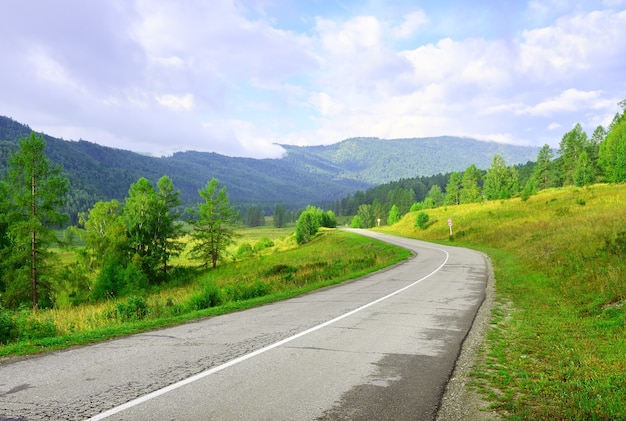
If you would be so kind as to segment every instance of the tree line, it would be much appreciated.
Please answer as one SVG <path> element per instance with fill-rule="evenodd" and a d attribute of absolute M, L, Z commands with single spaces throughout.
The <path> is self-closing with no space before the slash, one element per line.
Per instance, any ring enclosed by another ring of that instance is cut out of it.
<path fill-rule="evenodd" d="M 140 291 L 178 276 L 169 263 L 173 257 L 180 255 L 184 248 L 181 237 L 188 233 L 191 238 L 190 256 L 205 265 L 215 267 L 226 247 L 233 242 L 239 215 L 230 204 L 226 189 L 214 177 L 198 192 L 202 200 L 193 208 L 186 209 L 194 217 L 184 225 L 180 218 L 183 211 L 179 194 L 168 175 L 161 177 L 155 185 L 143 177 L 131 185 L 124 203 L 114 200 L 97 202 L 89 211 L 78 214 L 79 225 L 83 228 L 73 227 L 65 230 L 64 239 L 55 234 L 69 219 L 61 210 L 70 187 L 60 165 L 53 166 L 44 155 L 45 142 L 42 136 L 33 134 L 18 141 L 18 150 L 9 155 L 7 176 L 0 181 L 0 306 L 15 308 L 29 302 L 35 311 L 41 306 L 51 307 L 63 298 L 71 304 L 117 296 Z M 51 252 L 52 245 L 65 246 L 73 242 L 78 232 L 85 246 L 76 250 L 77 262 L 63 265 L 56 264 L 59 255 Z M 93 284 L 89 280 L 94 274 L 96 278 Z"/>
<path fill-rule="evenodd" d="M 351 227 L 368 228 L 381 224 L 394 224 L 407 212 L 437 207 L 519 197 L 524 200 L 544 189 L 567 186 L 584 186 L 601 182 L 615 183 L 626 182 L 626 100 L 619 103 L 624 111 L 616 114 L 608 128 L 599 125 L 589 137 L 578 123 L 563 136 L 556 152 L 546 143 L 539 151 L 536 162 L 508 167 L 502 155 L 495 154 L 488 170 L 481 170 L 472 164 L 463 171 L 405 180 L 378 186 L 364 192 L 359 191 L 331 205 L 338 215 L 354 215 Z"/>

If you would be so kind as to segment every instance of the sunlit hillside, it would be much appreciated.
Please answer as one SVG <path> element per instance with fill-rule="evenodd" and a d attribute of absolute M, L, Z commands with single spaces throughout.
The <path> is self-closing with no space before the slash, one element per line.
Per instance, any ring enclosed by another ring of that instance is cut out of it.
<path fill-rule="evenodd" d="M 425 210 L 430 224 L 424 229 L 416 228 L 417 211 L 406 215 L 398 224 L 380 230 L 401 235 L 477 248 L 487 253 L 493 261 L 498 304 L 493 313 L 493 327 L 488 335 L 486 357 L 476 368 L 476 385 L 503 415 L 511 419 L 623 419 L 626 411 L 626 315 L 626 184 L 614 185 L 596 185 L 586 188 L 568 188 L 543 191 L 525 201 L 515 199 Z M 450 239 L 448 219 L 452 220 L 453 235 Z"/>

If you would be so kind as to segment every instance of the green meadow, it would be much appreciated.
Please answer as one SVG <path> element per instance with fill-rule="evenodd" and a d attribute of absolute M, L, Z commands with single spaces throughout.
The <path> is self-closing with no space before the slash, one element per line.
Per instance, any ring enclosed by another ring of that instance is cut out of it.
<path fill-rule="evenodd" d="M 520 198 L 426 210 L 428 221 L 423 230 L 416 225 L 418 212 L 409 213 L 397 224 L 379 229 L 388 233 L 477 249 L 489 255 L 494 267 L 497 297 L 483 351 L 473 371 L 473 387 L 491 403 L 491 408 L 508 420 L 611 420 L 626 419 L 626 184 L 545 190 L 523 202 Z M 452 237 L 447 223 L 452 218 Z"/>
<path fill-rule="evenodd" d="M 322 229 L 310 243 L 297 246 L 292 227 L 284 229 L 261 227 L 240 230 L 238 241 L 228 250 L 229 260 L 213 269 L 200 269 L 184 254 L 172 263 L 183 272 L 176 277 L 176 282 L 164 284 L 135 295 L 98 302 L 40 310 L 34 314 L 29 308 L 11 314 L 6 311 L 0 314 L 0 326 L 10 326 L 19 331 L 18 339 L 0 346 L 0 356 L 23 355 L 90 343 L 244 309 L 305 294 L 311 291 L 355 278 L 398 262 L 409 257 L 408 251 L 352 233 Z M 74 251 L 59 250 L 61 265 L 75 261 Z"/>

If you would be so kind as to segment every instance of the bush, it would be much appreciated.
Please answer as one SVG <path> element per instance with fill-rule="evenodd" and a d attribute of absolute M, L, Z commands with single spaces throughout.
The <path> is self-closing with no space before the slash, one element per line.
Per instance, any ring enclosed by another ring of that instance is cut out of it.
<path fill-rule="evenodd" d="M 269 294 L 271 291 L 271 285 L 268 284 L 259 280 L 252 282 L 239 282 L 235 284 L 230 284 L 225 287 L 224 293 L 228 301 L 241 301 L 263 296 Z"/>
<path fill-rule="evenodd" d="M 352 228 L 361 228 L 362 224 L 362 223 L 361 219 L 359 215 L 356 215 L 352 220 L 350 226 Z"/>
<path fill-rule="evenodd" d="M 307 210 L 301 214 L 297 221 L 296 226 L 296 240 L 297 244 L 303 244 L 309 242 L 317 232 L 319 228 L 320 224 L 313 211 Z"/>
<path fill-rule="evenodd" d="M 16 339 L 18 335 L 17 326 L 13 317 L 12 313 L 7 310 L 0 308 L 0 345 L 8 343 Z"/>
<path fill-rule="evenodd" d="M 427 213 L 420 211 L 417 215 L 416 222 L 416 226 L 420 228 L 421 229 L 426 229 L 428 226 L 429 221 L 429 217 Z"/>
<path fill-rule="evenodd" d="M 274 247 L 274 242 L 270 239 L 266 237 L 262 237 L 255 245 L 254 247 L 254 251 L 258 252 L 264 249 Z"/>
<path fill-rule="evenodd" d="M 236 258 L 241 259 L 252 256 L 254 253 L 253 247 L 248 243 L 243 243 L 239 245 L 235 254 Z"/>
<path fill-rule="evenodd" d="M 212 282 L 205 283 L 205 285 L 203 290 L 191 296 L 189 303 L 189 307 L 194 310 L 201 310 L 217 306 L 222 303 L 222 294 L 220 288 Z"/>
<path fill-rule="evenodd" d="M 92 295 L 93 299 L 98 300 L 106 298 L 120 297 L 134 293 L 142 292 L 148 286 L 148 280 L 146 275 L 141 268 L 131 263 L 124 264 L 119 258 L 111 258 L 104 264 L 100 273 L 98 274 Z"/>
<path fill-rule="evenodd" d="M 128 299 L 125 303 L 117 303 L 116 307 L 118 318 L 123 321 L 127 321 L 140 320 L 144 319 L 148 313 L 148 306 L 144 297 L 138 296 L 133 296 Z"/>
<path fill-rule="evenodd" d="M 24 314 L 17 317 L 16 325 L 19 339 L 23 340 L 27 340 L 47 338 L 56 336 L 57 330 L 53 320 L 48 318 L 43 321 L 41 321 L 29 315 Z"/>

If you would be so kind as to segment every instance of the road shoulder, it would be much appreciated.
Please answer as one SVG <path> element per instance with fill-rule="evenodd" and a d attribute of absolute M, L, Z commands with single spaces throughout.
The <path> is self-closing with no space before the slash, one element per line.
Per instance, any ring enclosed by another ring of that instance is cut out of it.
<path fill-rule="evenodd" d="M 450 421 L 473 420 L 477 421 L 502 419 L 497 413 L 489 409 L 489 402 L 483 400 L 481 395 L 470 388 L 469 384 L 472 380 L 470 373 L 481 357 L 480 353 L 483 346 L 486 333 L 490 326 L 491 314 L 495 301 L 495 281 L 492 264 L 488 256 L 484 255 L 488 271 L 488 278 L 485 299 L 478 311 L 469 332 L 464 341 L 452 375 L 447 385 L 437 416 L 437 421 Z"/>

